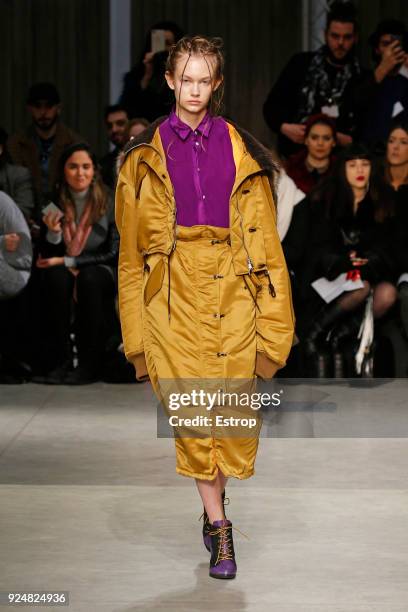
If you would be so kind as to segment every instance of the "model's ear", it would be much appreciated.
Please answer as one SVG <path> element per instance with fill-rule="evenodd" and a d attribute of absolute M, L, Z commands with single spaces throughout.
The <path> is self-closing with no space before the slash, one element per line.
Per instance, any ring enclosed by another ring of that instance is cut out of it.
<path fill-rule="evenodd" d="M 165 78 L 168 85 L 170 89 L 174 90 L 175 89 L 174 78 L 172 74 L 168 71 L 166 71 L 165 74 Z"/>

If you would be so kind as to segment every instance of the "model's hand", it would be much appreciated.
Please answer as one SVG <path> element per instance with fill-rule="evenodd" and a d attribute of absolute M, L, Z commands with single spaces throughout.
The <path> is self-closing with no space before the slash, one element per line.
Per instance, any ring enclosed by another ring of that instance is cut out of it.
<path fill-rule="evenodd" d="M 381 82 L 390 72 L 392 72 L 397 65 L 405 63 L 408 59 L 408 55 L 404 51 L 401 46 L 400 41 L 396 40 L 389 44 L 385 49 L 380 63 L 375 71 L 375 77 L 377 82 Z"/>
<path fill-rule="evenodd" d="M 64 257 L 60 257 L 42 258 L 40 254 L 36 262 L 36 266 L 39 268 L 44 268 L 42 269 L 58 266 L 64 265 Z"/>
<path fill-rule="evenodd" d="M 341 146 L 347 146 L 353 142 L 353 141 L 352 137 L 346 134 L 339 132 L 337 132 L 336 135 L 338 144 Z"/>
<path fill-rule="evenodd" d="M 281 133 L 291 140 L 293 142 L 299 144 L 303 144 L 304 142 L 306 125 L 302 124 L 288 123 L 283 123 L 280 128 Z"/>

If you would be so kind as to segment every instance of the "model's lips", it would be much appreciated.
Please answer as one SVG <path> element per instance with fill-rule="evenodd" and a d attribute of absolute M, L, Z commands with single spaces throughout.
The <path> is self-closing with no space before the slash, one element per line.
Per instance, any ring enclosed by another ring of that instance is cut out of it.
<path fill-rule="evenodd" d="M 196 100 L 192 100 L 187 103 L 191 104 L 195 104 L 196 105 L 201 104 L 201 101 Z"/>
<path fill-rule="evenodd" d="M 360 176 L 356 177 L 356 180 L 359 181 L 364 181 L 365 179 L 365 177 L 363 176 Z"/>

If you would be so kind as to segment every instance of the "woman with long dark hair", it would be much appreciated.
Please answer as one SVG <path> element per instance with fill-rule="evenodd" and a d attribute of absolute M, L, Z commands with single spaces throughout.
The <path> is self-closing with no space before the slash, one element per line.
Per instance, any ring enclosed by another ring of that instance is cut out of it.
<path fill-rule="evenodd" d="M 302 191 L 307 195 L 323 179 L 329 175 L 333 166 L 334 158 L 333 151 L 337 143 L 335 120 L 323 114 L 317 114 L 310 116 L 305 125 L 305 134 L 304 147 L 298 152 L 290 156 L 286 161 L 284 165 L 287 173 Z"/>
<path fill-rule="evenodd" d="M 308 320 L 304 321 L 305 335 L 305 349 L 309 355 L 317 355 L 319 344 L 333 327 L 348 318 L 347 324 L 341 326 L 331 337 L 335 345 L 347 332 L 351 319 L 347 316 L 359 309 L 373 290 L 373 319 L 379 319 L 392 307 L 397 297 L 394 282 L 395 275 L 393 258 L 390 254 L 390 227 L 391 213 L 377 193 L 370 185 L 371 169 L 371 155 L 363 145 L 354 144 L 345 149 L 336 164 L 333 174 L 309 195 L 312 216 L 311 223 L 310 254 L 303 271 L 304 279 L 303 287 L 305 300 L 307 304 Z M 333 283 L 328 286 L 322 279 Z"/>
<path fill-rule="evenodd" d="M 54 384 L 85 384 L 98 380 L 106 337 L 109 332 L 108 326 L 113 320 L 116 271 L 118 248 L 118 236 L 114 220 L 113 198 L 100 178 L 95 157 L 86 143 L 79 143 L 68 147 L 60 158 L 56 199 L 60 211 L 50 211 L 44 217 L 45 230 L 40 255 L 36 263 L 37 267 L 43 270 L 43 281 L 46 298 L 49 327 L 52 331 L 52 341 L 55 358 L 53 370 L 46 377 L 36 377 L 35 382 Z M 76 335 L 79 357 L 79 365 L 74 371 L 70 372 L 70 335 L 72 306 L 75 306 Z"/>
<path fill-rule="evenodd" d="M 392 232 L 392 250 L 396 266 L 396 273 L 400 302 L 400 312 L 405 336 L 408 340 L 408 119 L 394 121 L 387 139 L 385 159 L 378 172 L 376 186 L 380 196 L 394 216 Z"/>
<path fill-rule="evenodd" d="M 222 40 L 197 36 L 182 38 L 170 51 L 165 78 L 175 97 L 175 107 L 167 118 L 156 122 L 130 143 L 118 181 L 116 196 L 116 220 L 120 232 L 119 281 L 120 314 L 126 357 L 135 365 L 137 379 L 150 378 L 154 390 L 167 409 L 168 389 L 187 392 L 187 414 L 210 418 L 208 425 L 187 428 L 187 435 L 176 437 L 176 472 L 195 479 L 204 507 L 203 537 L 205 546 L 211 553 L 210 576 L 224 579 L 235 578 L 236 571 L 231 522 L 226 519 L 223 507 L 227 477 L 245 479 L 253 476 L 261 419 L 256 410 L 249 410 L 254 420 L 252 434 L 243 424 L 239 429 L 218 427 L 218 419 L 228 413 L 237 416 L 236 410 L 218 400 L 210 410 L 193 403 L 193 390 L 226 392 L 242 387 L 253 391 L 257 376 L 268 379 L 285 363 L 292 344 L 294 327 L 290 283 L 277 231 L 274 192 L 275 165 L 268 151 L 249 134 L 217 115 L 222 101 L 223 67 Z"/>

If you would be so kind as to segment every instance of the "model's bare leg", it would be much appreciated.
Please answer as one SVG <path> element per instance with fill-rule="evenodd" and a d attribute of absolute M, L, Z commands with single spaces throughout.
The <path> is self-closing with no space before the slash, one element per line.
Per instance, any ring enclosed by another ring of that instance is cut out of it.
<path fill-rule="evenodd" d="M 220 491 L 221 495 L 224 490 L 225 492 L 225 489 L 228 479 L 222 472 L 219 468 L 218 474 L 218 478 Z"/>
<path fill-rule="evenodd" d="M 196 479 L 197 487 L 201 497 L 209 519 L 211 523 L 217 520 L 222 520 L 225 518 L 221 496 L 226 484 L 227 478 L 222 473 L 220 469 L 219 469 L 217 477 L 213 480 L 208 480 Z"/>

